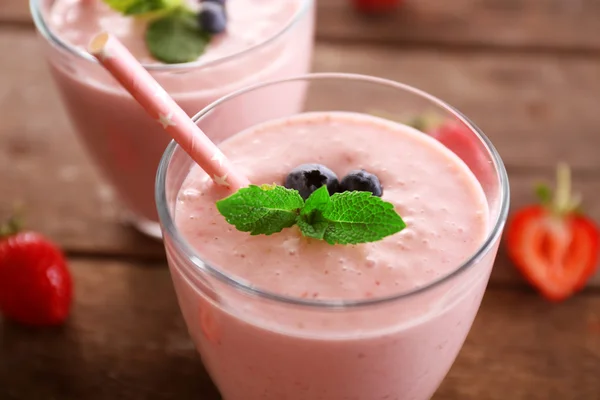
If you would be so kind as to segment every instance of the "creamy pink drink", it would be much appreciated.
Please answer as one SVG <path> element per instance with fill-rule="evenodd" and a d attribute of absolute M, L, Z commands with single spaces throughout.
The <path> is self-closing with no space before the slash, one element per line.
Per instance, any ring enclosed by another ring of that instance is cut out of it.
<path fill-rule="evenodd" d="M 313 0 L 227 0 L 228 22 L 227 31 L 212 38 L 205 51 L 195 62 L 169 65 L 160 63 L 151 56 L 144 40 L 147 19 L 126 17 L 112 10 L 102 0 L 31 0 L 32 12 L 38 28 L 47 40 L 46 52 L 50 67 L 70 116 L 89 152 L 130 211 L 133 222 L 142 231 L 155 236 L 160 236 L 153 196 L 156 167 L 169 139 L 157 121 L 152 121 L 124 89 L 84 51 L 92 36 L 103 30 L 117 36 L 145 66 L 182 108 L 191 115 L 228 93 L 257 82 L 288 77 L 306 73 L 310 66 L 313 41 Z M 304 97 L 304 89 L 299 87 L 293 91 L 273 91 L 228 104 L 213 115 L 208 135 L 217 143 L 251 123 L 299 111 Z M 190 1 L 191 7 L 198 4 Z"/>
<path fill-rule="evenodd" d="M 405 220 L 406 228 L 377 241 L 351 245 L 330 244 L 303 236 L 297 224 L 268 236 L 241 232 L 221 214 L 223 201 L 230 199 L 231 191 L 216 188 L 207 175 L 176 144 L 170 144 L 159 166 L 156 199 L 173 282 L 188 329 L 208 371 L 225 400 L 426 400 L 431 398 L 459 352 L 477 312 L 489 278 L 508 210 L 508 180 L 503 164 L 492 145 L 475 126 L 453 108 L 423 92 L 401 84 L 373 77 L 339 74 L 315 74 L 257 85 L 229 96 L 196 115 L 193 120 L 205 131 L 213 114 L 228 103 L 268 91 L 307 87 L 308 99 L 303 111 L 246 126 L 220 144 L 222 151 L 256 184 L 287 184 L 289 171 L 304 163 L 322 164 L 342 179 L 350 170 L 364 169 L 377 176 L 383 188 L 382 198 Z M 404 116 L 426 113 L 461 129 L 461 145 L 456 153 L 441 140 L 403 124 Z M 393 115 L 393 121 L 373 115 Z"/>
<path fill-rule="evenodd" d="M 301 163 L 325 164 L 340 177 L 354 169 L 364 168 L 378 176 L 384 188 L 383 199 L 393 204 L 407 224 L 407 228 L 378 242 L 345 246 L 303 237 L 295 226 L 270 236 L 254 236 L 235 230 L 218 212 L 214 203 L 224 196 L 198 166 L 192 167 L 180 188 L 174 210 L 175 225 L 182 237 L 206 262 L 256 290 L 300 300 L 339 302 L 359 302 L 385 298 L 424 287 L 451 273 L 481 247 L 490 228 L 490 212 L 484 191 L 465 163 L 436 140 L 408 126 L 357 113 L 320 112 L 301 114 L 256 126 L 221 143 L 222 152 L 241 167 L 253 183 L 282 183 L 290 170 Z M 191 275 L 177 255 L 169 250 L 170 265 L 180 304 L 191 334 L 205 364 L 225 400 L 424 400 L 430 398 L 450 367 L 464 341 L 480 303 L 492 265 L 495 249 L 473 270 L 436 289 L 398 303 L 385 304 L 371 310 L 310 310 L 301 306 L 277 305 L 245 295 L 218 281 L 212 283 Z"/>

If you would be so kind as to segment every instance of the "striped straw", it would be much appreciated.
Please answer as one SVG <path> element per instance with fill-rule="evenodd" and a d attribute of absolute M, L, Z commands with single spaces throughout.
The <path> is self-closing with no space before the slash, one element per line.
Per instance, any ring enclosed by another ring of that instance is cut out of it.
<path fill-rule="evenodd" d="M 235 191 L 250 184 L 249 181 L 224 155 L 219 149 L 188 116 L 156 81 L 118 39 L 108 33 L 104 32 L 94 36 L 87 49 L 108 71 L 135 99 L 151 117 L 155 119 L 163 128 L 217 184 Z"/>

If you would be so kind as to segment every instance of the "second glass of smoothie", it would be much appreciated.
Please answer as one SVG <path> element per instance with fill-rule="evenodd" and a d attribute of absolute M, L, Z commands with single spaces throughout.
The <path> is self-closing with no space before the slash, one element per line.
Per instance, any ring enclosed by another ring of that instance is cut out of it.
<path fill-rule="evenodd" d="M 257 85 L 229 95 L 200 112 L 193 118 L 201 129 L 210 134 L 214 118 L 231 103 L 272 93 L 307 90 L 308 99 L 303 109 L 273 118 L 266 116 L 243 126 L 219 144 L 222 151 L 255 184 L 283 184 L 288 173 L 300 164 L 321 163 L 341 178 L 352 170 L 364 169 L 377 176 L 383 188 L 382 200 L 391 203 L 408 227 L 379 241 L 354 245 L 331 245 L 321 240 L 305 238 L 295 226 L 268 236 L 239 232 L 220 215 L 214 203 L 227 195 L 174 142 L 168 147 L 158 170 L 156 197 L 168 260 L 178 300 L 189 331 L 210 375 L 225 400 L 429 400 L 454 362 L 477 314 L 493 265 L 508 210 L 509 187 L 505 167 L 491 143 L 467 118 L 445 103 L 421 91 L 402 84 L 366 76 L 331 74 L 317 74 Z M 424 113 L 450 127 L 458 136 L 440 136 L 437 130 L 420 130 L 405 123 Z"/>
<path fill-rule="evenodd" d="M 309 72 L 313 47 L 314 0 L 227 0 L 228 30 L 212 39 L 206 51 L 197 61 L 183 64 L 161 64 L 151 57 L 144 43 L 145 22 L 123 16 L 112 10 L 101 0 L 31 0 L 30 6 L 37 27 L 44 39 L 46 57 L 68 113 L 89 153 L 105 177 L 112 185 L 128 210 L 130 221 L 141 231 L 154 237 L 161 236 L 153 195 L 155 172 L 169 139 L 158 122 L 151 120 L 134 100 L 85 50 L 90 38 L 104 29 L 119 38 L 175 100 L 190 116 L 226 94 L 258 82 L 295 76 Z M 243 126 L 298 111 L 304 99 L 304 89 L 299 87 L 292 91 L 269 91 L 232 102 L 214 113 L 209 135 L 216 144 L 236 132 Z"/>

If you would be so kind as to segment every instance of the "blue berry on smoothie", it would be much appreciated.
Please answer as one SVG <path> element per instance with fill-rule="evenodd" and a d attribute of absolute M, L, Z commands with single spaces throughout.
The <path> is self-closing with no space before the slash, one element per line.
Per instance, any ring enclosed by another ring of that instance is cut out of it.
<path fill-rule="evenodd" d="M 328 168 L 320 164 L 302 164 L 291 171 L 287 176 L 285 180 L 284 186 L 289 189 L 294 189 L 298 191 L 301 197 L 305 200 L 316 190 L 326 184 L 329 194 L 331 195 L 337 192 L 339 187 L 339 181 L 337 175 Z"/>
<path fill-rule="evenodd" d="M 383 188 L 377 176 L 362 169 L 352 171 L 345 176 L 340 183 L 340 187 L 341 191 L 360 191 L 371 192 L 375 196 L 381 197 L 383 193 Z"/>
<path fill-rule="evenodd" d="M 225 8 L 224 1 L 208 0 L 204 0 L 202 4 L 201 8 L 198 14 L 198 20 L 200 25 L 203 30 L 211 34 L 218 34 L 224 32 L 227 27 L 227 16 Z"/>

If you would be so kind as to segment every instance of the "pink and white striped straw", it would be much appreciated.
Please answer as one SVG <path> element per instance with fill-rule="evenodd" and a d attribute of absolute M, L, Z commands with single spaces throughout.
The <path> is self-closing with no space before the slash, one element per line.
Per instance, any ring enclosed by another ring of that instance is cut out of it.
<path fill-rule="evenodd" d="M 212 179 L 217 184 L 235 191 L 250 184 L 249 180 L 235 168 L 235 167 L 176 103 L 117 38 L 104 32 L 94 36 L 87 49 L 136 100 L 152 118 L 156 119 L 169 134 Z"/>

